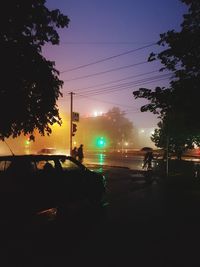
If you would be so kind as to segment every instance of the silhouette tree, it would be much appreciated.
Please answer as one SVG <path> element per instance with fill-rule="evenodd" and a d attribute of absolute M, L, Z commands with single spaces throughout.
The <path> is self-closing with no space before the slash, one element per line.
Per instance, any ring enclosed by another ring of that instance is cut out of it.
<path fill-rule="evenodd" d="M 103 136 L 106 140 L 106 148 L 115 148 L 119 147 L 118 143 L 124 141 L 131 142 L 135 141 L 134 136 L 134 130 L 133 123 L 129 119 L 125 117 L 125 113 L 117 107 L 114 107 L 106 113 L 101 116 L 85 118 L 86 119 L 82 118 L 78 126 L 77 139 L 81 140 L 88 147 L 94 148 L 96 138 Z M 84 141 L 83 139 L 84 136 Z"/>
<path fill-rule="evenodd" d="M 125 112 L 120 110 L 118 107 L 114 107 L 108 111 L 105 115 L 106 115 L 106 120 L 104 120 L 104 122 L 103 127 L 108 130 L 110 134 L 111 145 L 114 149 L 115 148 L 118 146 L 118 143 L 125 142 L 125 140 L 131 142 L 133 141 L 133 131 L 134 129 L 133 124 L 129 119 L 125 117 Z"/>
<path fill-rule="evenodd" d="M 164 67 L 159 71 L 163 71 L 167 70 L 172 72 L 172 80 L 168 88 L 162 87 L 157 87 L 153 90 L 145 88 L 141 88 L 137 91 L 132 92 L 135 98 L 145 98 L 150 101 L 149 103 L 141 107 L 141 111 L 150 111 L 157 115 L 162 120 L 158 125 L 158 129 L 152 138 L 156 145 L 162 148 L 166 143 L 163 138 L 167 135 L 170 146 L 175 147 L 179 151 L 183 148 L 192 147 L 194 143 L 200 146 L 200 132 L 199 109 L 199 104 L 200 90 L 199 91 L 200 78 L 200 4 L 199 0 L 182 0 L 188 7 L 188 13 L 183 16 L 180 33 L 172 30 L 160 35 L 160 39 L 157 44 L 165 48 L 163 51 L 157 54 L 151 53 L 148 60 L 151 61 L 156 60 L 160 60 Z"/>
<path fill-rule="evenodd" d="M 1 49 L 0 53 L 1 63 L 0 104 L 0 140 L 10 136 L 15 137 L 21 134 L 32 134 L 35 128 L 43 135 L 51 133 L 51 125 L 55 123 L 61 124 L 61 120 L 56 102 L 58 98 L 61 94 L 60 89 L 63 83 L 59 78 L 59 73 L 55 68 L 54 62 L 45 59 L 42 53 L 42 47 L 49 42 L 53 45 L 59 44 L 59 36 L 55 28 L 63 28 L 68 26 L 69 21 L 68 17 L 61 14 L 58 9 L 50 11 L 45 5 L 45 0 L 14 0 L 12 1 L 6 1 L 1 9 L 0 24 L 0 41 Z"/>

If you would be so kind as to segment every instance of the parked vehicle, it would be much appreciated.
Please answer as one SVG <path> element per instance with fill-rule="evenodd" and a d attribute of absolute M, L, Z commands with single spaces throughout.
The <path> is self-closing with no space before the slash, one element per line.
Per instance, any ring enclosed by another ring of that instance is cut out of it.
<path fill-rule="evenodd" d="M 18 216 L 35 213 L 45 209 L 57 207 L 59 208 L 67 208 L 68 204 L 75 201 L 87 200 L 90 204 L 95 206 L 100 205 L 105 192 L 106 184 L 105 177 L 101 174 L 90 170 L 75 159 L 69 156 L 61 155 L 21 155 L 17 156 L 0 156 L 0 212 L 1 216 L 7 216 L 11 215 Z"/>
<path fill-rule="evenodd" d="M 47 147 L 49 148 L 43 148 L 38 151 L 38 154 L 46 154 L 51 155 L 52 154 L 56 154 L 56 149 L 55 148 L 51 148 Z"/>

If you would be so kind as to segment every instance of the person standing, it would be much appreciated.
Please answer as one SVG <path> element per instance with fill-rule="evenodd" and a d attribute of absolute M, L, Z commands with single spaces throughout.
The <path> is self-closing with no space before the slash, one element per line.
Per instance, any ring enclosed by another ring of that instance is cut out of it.
<path fill-rule="evenodd" d="M 146 166 L 147 164 L 147 169 L 152 169 L 152 161 L 154 157 L 153 156 L 153 152 L 152 151 L 148 151 L 145 155 L 144 157 L 143 170 Z"/>
<path fill-rule="evenodd" d="M 72 157 L 76 159 L 77 159 L 77 153 L 78 155 L 77 147 L 74 147 L 72 151 Z"/>
<path fill-rule="evenodd" d="M 81 144 L 78 149 L 77 153 L 78 159 L 81 163 L 82 162 L 84 157 L 83 150 L 83 144 Z"/>

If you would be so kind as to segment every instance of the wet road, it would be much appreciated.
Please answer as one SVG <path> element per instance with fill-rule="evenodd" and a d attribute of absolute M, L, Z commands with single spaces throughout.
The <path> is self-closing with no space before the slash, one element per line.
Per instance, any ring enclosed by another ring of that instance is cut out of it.
<path fill-rule="evenodd" d="M 113 154 L 105 153 L 86 153 L 84 160 L 84 164 L 96 164 L 102 166 L 121 166 L 136 170 L 141 170 L 142 165 L 143 161 L 143 156 L 141 155 L 132 155 L 117 153 Z"/>
<path fill-rule="evenodd" d="M 103 168 L 103 172 L 108 176 L 107 206 L 98 213 L 85 203 L 69 207 L 68 214 L 61 218 L 52 216 L 38 218 L 33 222 L 1 228 L 1 249 L 0 266 L 33 266 L 37 267 L 56 266 L 149 266 L 199 266 L 200 216 L 199 212 L 200 198 L 200 184 L 194 184 L 187 178 L 176 177 L 166 180 L 161 179 L 154 181 L 152 185 L 147 185 L 142 175 L 138 175 L 132 170 L 116 168 Z"/>
<path fill-rule="evenodd" d="M 119 152 L 111 153 L 103 153 L 105 152 L 99 153 L 92 153 L 86 152 L 85 154 L 84 163 L 88 164 L 93 164 L 113 166 L 122 166 L 127 167 L 131 169 L 139 170 L 141 169 L 145 153 L 141 153 L 139 150 L 138 152 L 130 153 L 123 153 L 123 154 Z M 198 157 L 194 155 L 183 156 L 183 160 L 191 161 L 200 163 L 200 158 L 198 154 Z M 156 156 L 155 154 L 155 158 L 156 160 Z"/>

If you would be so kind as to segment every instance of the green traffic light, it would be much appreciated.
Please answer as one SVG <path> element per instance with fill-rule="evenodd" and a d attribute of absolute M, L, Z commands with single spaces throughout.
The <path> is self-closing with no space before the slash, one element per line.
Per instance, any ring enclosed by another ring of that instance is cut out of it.
<path fill-rule="evenodd" d="M 106 145 L 106 141 L 104 137 L 98 137 L 96 142 L 96 146 L 100 148 L 104 148 Z"/>
<path fill-rule="evenodd" d="M 29 139 L 28 141 L 27 139 L 25 142 L 25 145 L 29 145 L 30 143 Z"/>

